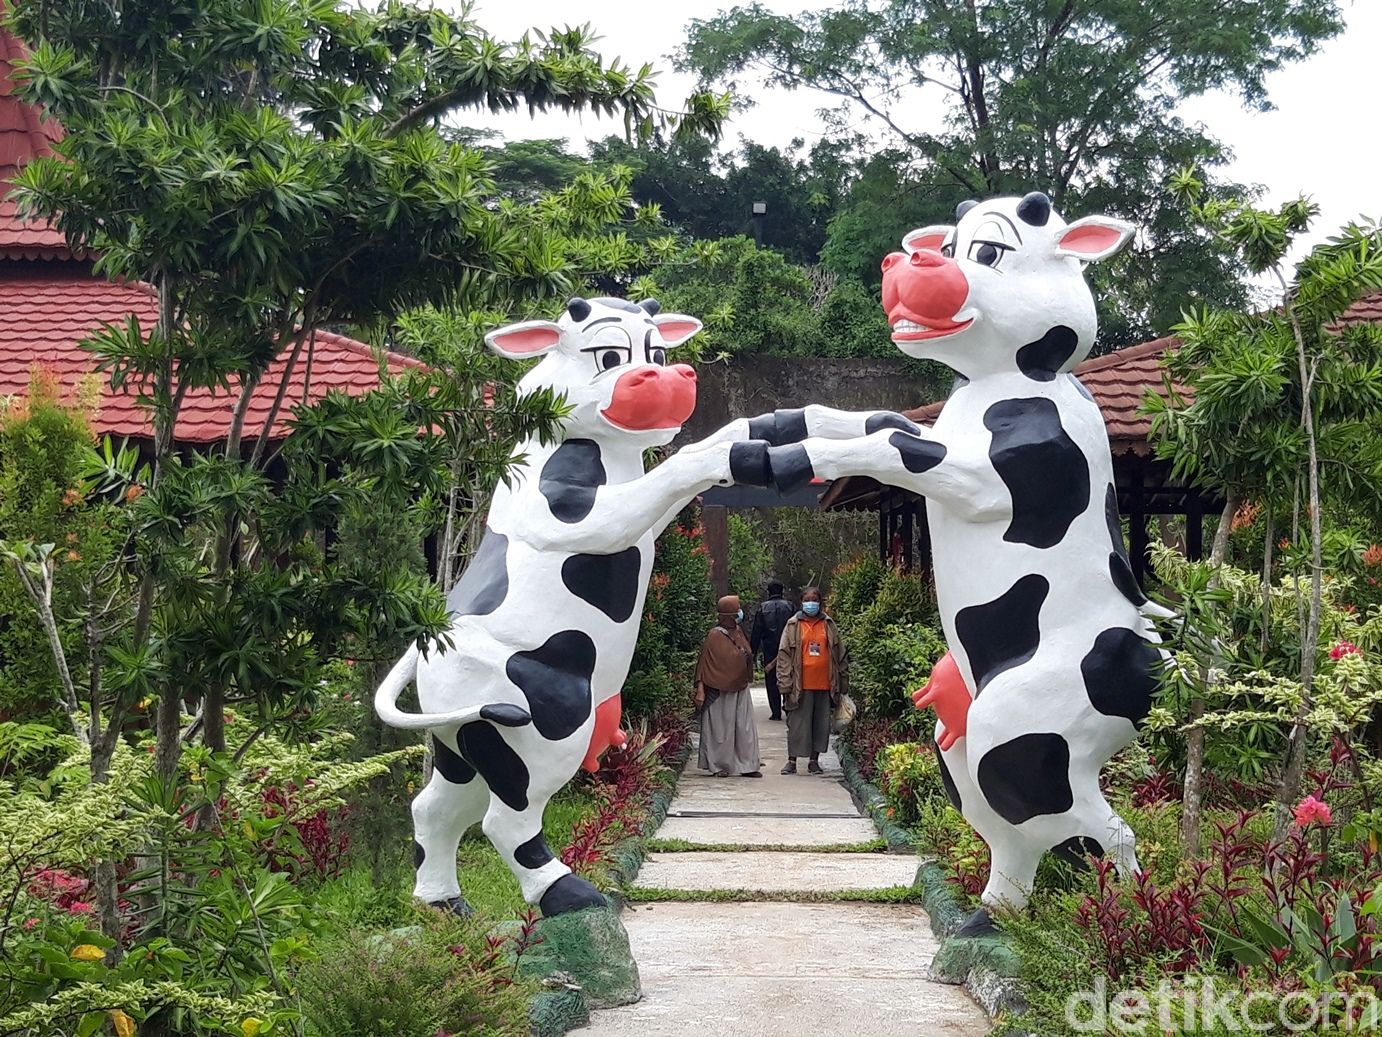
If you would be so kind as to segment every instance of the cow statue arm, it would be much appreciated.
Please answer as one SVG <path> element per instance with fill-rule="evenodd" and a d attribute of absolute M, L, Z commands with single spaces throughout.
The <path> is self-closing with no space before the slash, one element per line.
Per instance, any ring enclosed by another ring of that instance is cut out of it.
<path fill-rule="evenodd" d="M 722 441 L 701 449 L 682 449 L 637 479 L 598 486 L 588 514 L 579 523 L 558 527 L 549 524 L 529 535 L 540 546 L 585 553 L 610 554 L 631 548 L 648 532 L 658 533 L 689 503 L 711 487 L 736 484 L 767 486 L 772 482 L 768 464 L 768 444 L 756 441 L 738 442 Z"/>
<path fill-rule="evenodd" d="M 979 522 L 999 521 L 1012 516 L 1011 496 L 977 443 L 947 443 L 931 430 L 912 426 L 914 431 L 888 426 L 858 439 L 809 438 L 797 443 L 769 448 L 768 452 L 773 481 L 780 492 L 789 492 L 817 477 L 830 480 L 851 476 L 869 476 L 884 484 L 906 489 L 943 504 L 966 521 Z"/>
<path fill-rule="evenodd" d="M 779 446 L 801 442 L 809 438 L 838 439 L 856 439 L 878 431 L 892 429 L 915 433 L 920 431 L 918 426 L 900 414 L 888 411 L 845 411 L 814 404 L 802 408 L 780 409 L 750 418 L 737 418 L 704 439 L 683 448 L 683 452 L 703 450 L 722 443 L 760 440 L 771 446 Z"/>

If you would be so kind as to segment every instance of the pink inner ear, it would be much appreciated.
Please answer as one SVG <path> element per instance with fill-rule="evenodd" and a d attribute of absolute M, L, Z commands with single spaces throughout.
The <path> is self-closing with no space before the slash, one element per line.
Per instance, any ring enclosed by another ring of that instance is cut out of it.
<path fill-rule="evenodd" d="M 947 235 L 943 233 L 920 235 L 907 238 L 904 244 L 913 250 L 939 250 L 943 245 Z"/>
<path fill-rule="evenodd" d="M 560 338 L 560 332 L 555 329 L 539 327 L 496 333 L 493 339 L 495 345 L 505 353 L 513 355 L 528 355 L 556 345 Z"/>
<path fill-rule="evenodd" d="M 681 321 L 671 320 L 657 324 L 658 331 L 667 342 L 675 343 L 696 333 L 701 326 L 691 321 Z"/>
<path fill-rule="evenodd" d="M 1069 229 L 1060 239 L 1059 246 L 1063 251 L 1084 255 L 1099 255 L 1118 243 L 1122 236 L 1121 232 L 1117 229 L 1095 224 L 1090 224 Z"/>

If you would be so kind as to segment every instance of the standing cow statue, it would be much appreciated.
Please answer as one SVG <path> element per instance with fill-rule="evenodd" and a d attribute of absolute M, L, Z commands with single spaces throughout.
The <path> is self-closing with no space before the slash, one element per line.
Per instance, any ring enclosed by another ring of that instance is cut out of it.
<path fill-rule="evenodd" d="M 449 597 L 451 650 L 408 650 L 382 682 L 374 701 L 380 718 L 394 727 L 432 731 L 434 775 L 414 801 L 416 898 L 465 913 L 455 862 L 459 839 L 476 821 L 517 878 L 526 901 L 550 916 L 605 903 L 600 892 L 554 857 L 542 836 L 543 813 L 550 798 L 582 767 L 594 772 L 605 749 L 622 744 L 620 691 L 632 658 L 659 532 L 697 495 L 718 484 L 769 485 L 768 446 L 811 437 L 859 437 L 889 424 L 911 426 L 895 414 L 849 414 L 817 408 L 739 420 L 645 472 L 645 451 L 671 442 L 696 405 L 696 374 L 689 365 L 666 365 L 666 353 L 702 328 L 694 317 L 660 313 L 656 302 L 573 298 L 559 321 L 533 320 L 495 330 L 485 337 L 492 350 L 515 360 L 542 358 L 519 382 L 520 395 L 545 387 L 563 393 L 570 408 L 555 443 L 525 442 L 524 459 L 495 492 L 480 547 Z M 415 677 L 422 713 L 400 711 L 397 697 Z"/>
<path fill-rule="evenodd" d="M 950 649 L 914 700 L 936 709 L 940 773 L 950 800 L 987 842 L 993 863 L 980 908 L 957 935 L 980 935 L 994 928 L 988 908 L 1024 906 L 1043 852 L 1109 854 L 1124 874 L 1137 869 L 1133 833 L 1103 796 L 1098 781 L 1103 763 L 1132 740 L 1150 705 L 1163 655 L 1148 617 L 1166 612 L 1146 600 L 1135 580 L 1122 537 L 1106 429 L 1097 405 L 1070 370 L 1088 354 L 1095 337 L 1097 312 L 1081 266 L 1114 255 L 1134 233 L 1131 225 L 1100 215 L 1066 224 L 1043 193 L 959 205 L 956 225 L 913 230 L 883 263 L 883 302 L 896 345 L 909 356 L 939 360 L 958 372 L 957 383 L 932 430 L 886 430 L 852 442 L 811 439 L 770 449 L 770 464 L 779 488 L 788 489 L 810 478 L 865 475 L 925 496 L 940 616 Z"/>

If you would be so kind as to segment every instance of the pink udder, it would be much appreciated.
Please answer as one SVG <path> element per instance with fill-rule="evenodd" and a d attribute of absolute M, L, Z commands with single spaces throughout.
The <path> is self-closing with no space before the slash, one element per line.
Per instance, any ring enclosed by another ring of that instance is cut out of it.
<path fill-rule="evenodd" d="M 912 695 L 916 708 L 923 709 L 929 707 L 934 708 L 945 729 L 938 737 L 938 745 L 943 750 L 949 749 L 956 741 L 966 733 L 968 712 L 972 702 L 972 698 L 955 661 L 950 652 L 946 652 L 935 665 L 927 684 Z"/>
<path fill-rule="evenodd" d="M 581 766 L 585 770 L 592 773 L 598 770 L 600 757 L 610 746 L 623 747 L 627 741 L 627 734 L 620 728 L 621 714 L 621 696 L 617 694 L 602 702 L 596 709 L 595 722 L 587 752 Z"/>

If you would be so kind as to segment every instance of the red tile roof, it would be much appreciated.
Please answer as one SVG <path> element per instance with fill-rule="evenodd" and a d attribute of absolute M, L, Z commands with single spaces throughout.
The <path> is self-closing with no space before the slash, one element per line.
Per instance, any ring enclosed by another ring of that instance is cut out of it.
<path fill-rule="evenodd" d="M 1375 323 L 1382 323 L 1382 291 L 1377 291 L 1363 296 L 1352 304 L 1336 324 L 1341 325 L 1370 322 Z"/>
<path fill-rule="evenodd" d="M 146 329 L 157 321 L 157 297 L 151 285 L 116 283 L 93 277 L 83 265 L 72 263 L 44 263 L 0 268 L 0 396 L 26 393 L 34 365 L 56 374 L 64 388 L 71 389 L 79 378 L 95 369 L 93 357 L 78 345 L 104 322 L 123 322 L 133 313 Z M 310 383 L 305 349 L 294 372 L 291 387 L 273 428 L 274 438 L 285 437 L 292 406 L 305 400 L 317 401 L 333 388 L 354 395 L 369 391 L 379 385 L 379 362 L 370 346 L 328 331 L 317 331 L 311 349 Z M 186 444 L 208 444 L 221 440 L 228 431 L 231 411 L 238 392 L 233 382 L 231 392 L 191 391 L 184 400 L 175 429 L 176 441 Z M 115 392 L 105 379 L 95 423 L 97 433 L 144 438 L 152 435 L 148 411 L 133 392 Z M 258 436 L 270 411 L 286 359 L 286 355 L 272 365 L 253 394 L 244 427 L 245 439 Z M 394 376 L 409 368 L 424 368 L 418 360 L 396 354 L 386 354 L 388 372 Z"/>
<path fill-rule="evenodd" d="M 46 118 L 39 109 L 20 100 L 13 74 L 13 62 L 28 56 L 23 43 L 6 30 L 0 30 L 0 184 L 8 185 L 18 171 L 33 158 L 50 156 L 54 153 L 52 145 L 63 138 L 65 130 L 57 120 Z M 73 256 L 62 233 L 45 220 L 24 220 L 17 215 L 15 203 L 4 190 L 0 206 L 0 259 L 67 259 Z M 6 5 L 0 4 L 0 14 L 4 14 Z"/>

